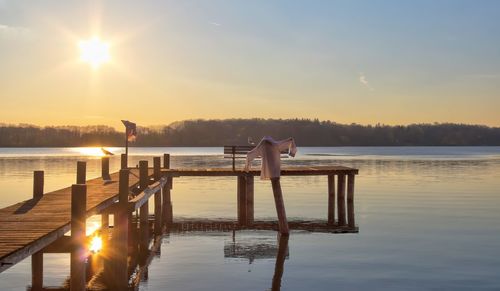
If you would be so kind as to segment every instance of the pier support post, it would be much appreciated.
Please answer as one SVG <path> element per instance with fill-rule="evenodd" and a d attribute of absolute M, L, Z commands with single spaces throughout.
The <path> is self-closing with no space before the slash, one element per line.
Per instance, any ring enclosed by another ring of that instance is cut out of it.
<path fill-rule="evenodd" d="M 43 286 L 43 251 L 39 251 L 34 254 L 31 257 L 32 284 L 32 290 L 42 290 Z M 42 198 L 44 191 L 44 171 L 34 171 L 33 194 L 33 199 L 38 200 Z"/>
<path fill-rule="evenodd" d="M 142 191 L 147 188 L 149 184 L 148 165 L 148 161 L 143 160 L 139 162 L 139 182 L 141 190 Z M 149 209 L 149 202 L 145 202 L 140 208 L 140 227 L 143 228 L 147 229 L 148 227 Z"/>
<path fill-rule="evenodd" d="M 278 218 L 279 230 L 282 235 L 288 235 L 289 233 L 289 228 L 286 215 L 285 207 L 283 199 L 282 191 L 280 183 L 280 179 L 279 177 L 277 178 L 271 178 L 271 180 L 277 215 Z"/>
<path fill-rule="evenodd" d="M 82 291 L 86 289 L 85 270 L 85 254 L 86 226 L 86 200 L 87 190 L 86 185 L 78 184 L 73 184 L 71 191 L 71 232 L 72 246 L 70 270 L 70 289 L 73 291 Z"/>
<path fill-rule="evenodd" d="M 246 213 L 247 217 L 246 222 L 249 226 L 253 225 L 254 221 L 254 176 L 252 175 L 246 175 L 245 179 L 246 185 Z"/>
<path fill-rule="evenodd" d="M 335 176 L 333 175 L 328 175 L 328 224 L 334 225 L 335 221 Z"/>
<path fill-rule="evenodd" d="M 345 198 L 345 174 L 339 174 L 338 177 L 337 205 L 338 207 L 338 222 L 339 226 L 345 226 L 346 224 L 346 219 Z"/>
<path fill-rule="evenodd" d="M 163 166 L 165 169 L 169 169 L 170 167 L 170 154 L 164 154 L 163 157 Z"/>
<path fill-rule="evenodd" d="M 102 157 L 101 160 L 102 179 L 105 180 L 111 180 L 109 172 L 109 157 L 105 156 L 106 157 Z"/>
<path fill-rule="evenodd" d="M 121 169 L 119 175 L 119 195 L 118 208 L 115 214 L 115 228 L 117 239 L 115 240 L 116 246 L 116 256 L 114 261 L 112 273 L 113 277 L 112 283 L 115 290 L 126 290 L 128 287 L 128 270 L 127 266 L 128 252 L 129 211 L 128 206 L 129 182 L 129 169 Z"/>
<path fill-rule="evenodd" d="M 34 200 L 38 200 L 42 198 L 43 197 L 44 189 L 44 171 L 34 171 L 33 190 L 33 198 Z"/>
<path fill-rule="evenodd" d="M 162 195 L 161 191 L 159 191 L 154 194 L 154 231 L 155 235 L 157 235 L 161 234 L 162 216 L 161 211 L 162 213 L 162 205 L 161 198 L 162 200 Z M 156 181 L 160 180 L 161 176 L 161 157 L 154 157 L 153 160 L 154 177 L 155 181 Z"/>
<path fill-rule="evenodd" d="M 43 290 L 43 251 L 38 251 L 38 252 L 32 255 L 31 258 L 32 283 L 32 287 L 31 290 L 37 291 L 39 290 Z"/>
<path fill-rule="evenodd" d="M 77 171 L 76 180 L 76 184 L 86 184 L 86 162 L 84 161 L 77 161 Z"/>
<path fill-rule="evenodd" d="M 167 182 L 162 189 L 162 210 L 163 224 L 167 226 L 173 223 L 173 207 L 171 199 L 171 191 L 173 182 L 173 178 L 171 177 L 167 177 Z M 164 154 L 163 159 L 163 168 L 165 169 L 169 169 L 170 167 L 170 154 Z"/>
<path fill-rule="evenodd" d="M 237 176 L 237 209 L 238 223 L 241 225 L 246 225 L 247 221 L 247 204 L 246 185 L 246 181 L 245 176 L 241 175 L 242 176 Z"/>
<path fill-rule="evenodd" d="M 127 169 L 128 167 L 128 158 L 127 154 L 121 154 L 121 169 Z"/>
<path fill-rule="evenodd" d="M 354 191 L 355 175 L 350 173 L 347 177 L 347 210 L 348 226 L 351 227 L 355 227 L 354 206 Z"/>

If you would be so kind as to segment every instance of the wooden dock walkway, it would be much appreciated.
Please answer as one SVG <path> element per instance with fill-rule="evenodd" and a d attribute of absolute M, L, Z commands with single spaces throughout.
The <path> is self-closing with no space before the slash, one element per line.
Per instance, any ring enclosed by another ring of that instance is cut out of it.
<path fill-rule="evenodd" d="M 39 200 L 33 199 L 0 209 L 0 272 L 41 249 L 61 237 L 70 230 L 71 210 L 71 187 L 44 194 Z M 116 202 L 118 193 L 118 173 L 113 173 L 110 181 L 103 181 L 102 177 L 87 181 L 87 216 L 91 216 L 100 212 Z M 134 169 L 131 173 L 129 182 L 131 187 L 138 182 L 138 170 Z"/>

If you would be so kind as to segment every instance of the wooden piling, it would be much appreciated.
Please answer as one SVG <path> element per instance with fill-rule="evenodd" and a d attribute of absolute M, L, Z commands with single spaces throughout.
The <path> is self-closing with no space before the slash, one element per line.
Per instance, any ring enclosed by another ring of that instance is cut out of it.
<path fill-rule="evenodd" d="M 346 225 L 346 219 L 345 198 L 345 175 L 343 174 L 339 174 L 338 177 L 337 205 L 338 207 L 338 223 L 341 227 L 342 226 Z"/>
<path fill-rule="evenodd" d="M 161 213 L 162 209 L 161 198 L 162 193 L 159 191 L 154 194 L 154 220 L 154 233 L 157 235 L 161 233 L 162 217 Z M 155 181 L 159 180 L 161 176 L 161 157 L 154 157 L 153 160 L 154 177 Z"/>
<path fill-rule="evenodd" d="M 102 176 L 101 176 L 103 180 L 110 180 L 109 167 L 109 157 L 105 156 L 101 158 L 101 164 Z"/>
<path fill-rule="evenodd" d="M 77 171 L 76 180 L 76 184 L 86 184 L 86 162 L 84 161 L 77 161 Z"/>
<path fill-rule="evenodd" d="M 352 173 L 347 176 L 347 218 L 348 226 L 351 227 L 355 227 L 354 205 L 354 191 L 355 177 Z"/>
<path fill-rule="evenodd" d="M 37 200 L 42 198 L 44 191 L 44 171 L 34 171 L 33 190 L 33 199 Z"/>
<path fill-rule="evenodd" d="M 121 169 L 119 176 L 119 199 L 118 204 L 119 206 L 115 214 L 115 221 L 117 240 L 115 240 L 116 244 L 116 257 L 113 266 L 113 284 L 116 290 L 126 290 L 128 287 L 128 276 L 127 261 L 128 257 L 129 221 L 128 199 L 129 191 L 129 169 Z"/>
<path fill-rule="evenodd" d="M 71 230 L 72 246 L 70 270 L 70 289 L 73 291 L 82 291 L 86 289 L 85 270 L 85 256 L 86 224 L 86 200 L 87 190 L 86 185 L 78 184 L 73 184 L 71 191 Z"/>
<path fill-rule="evenodd" d="M 282 191 L 280 183 L 280 179 L 279 177 L 277 178 L 271 178 L 271 180 L 277 215 L 278 218 L 279 230 L 282 235 L 288 235 L 289 233 L 289 228 L 286 215 L 285 207 L 283 199 Z"/>
<path fill-rule="evenodd" d="M 157 235 L 161 234 L 162 230 L 161 228 L 162 224 L 162 195 L 161 191 L 157 191 L 154 195 L 154 231 L 155 235 Z"/>
<path fill-rule="evenodd" d="M 141 190 L 142 191 L 147 188 L 149 184 L 148 165 L 148 161 L 144 160 L 143 160 L 139 162 L 139 182 Z M 145 202 L 140 208 L 140 227 L 143 228 L 143 227 L 147 228 L 148 226 L 149 207 L 149 203 Z"/>
<path fill-rule="evenodd" d="M 161 175 L 161 171 L 160 173 L 161 167 L 161 158 L 159 157 L 153 157 L 153 162 L 154 178 L 155 180 L 159 180 Z"/>
<path fill-rule="evenodd" d="M 167 177 L 167 183 L 163 186 L 162 191 L 162 215 L 163 225 L 168 225 L 172 224 L 173 220 L 173 208 L 171 198 L 171 192 L 173 181 L 173 177 Z M 163 154 L 163 169 L 170 169 L 170 154 Z"/>
<path fill-rule="evenodd" d="M 168 226 L 169 225 L 173 223 L 173 207 L 171 199 L 171 190 L 172 186 L 171 185 L 173 181 L 172 177 L 168 177 L 167 179 L 167 183 L 163 186 L 162 191 L 162 200 L 163 204 L 162 210 L 163 224 Z"/>
<path fill-rule="evenodd" d="M 170 154 L 164 154 L 163 157 L 163 168 L 168 169 L 170 168 Z"/>
<path fill-rule="evenodd" d="M 335 222 L 335 176 L 333 175 L 328 175 L 328 224 L 334 224 Z"/>
<path fill-rule="evenodd" d="M 254 221 L 254 176 L 252 175 L 246 175 L 245 179 L 246 185 L 246 222 L 249 226 L 253 225 Z"/>
<path fill-rule="evenodd" d="M 238 223 L 241 225 L 246 225 L 247 219 L 247 206 L 246 185 L 246 181 L 245 176 L 240 175 L 242 176 L 237 176 L 237 211 Z"/>
<path fill-rule="evenodd" d="M 38 252 L 32 255 L 31 258 L 32 283 L 32 287 L 31 290 L 42 290 L 43 286 L 43 251 L 38 251 Z"/>
<path fill-rule="evenodd" d="M 127 169 L 128 167 L 128 155 L 126 154 L 121 154 L 121 169 Z"/>

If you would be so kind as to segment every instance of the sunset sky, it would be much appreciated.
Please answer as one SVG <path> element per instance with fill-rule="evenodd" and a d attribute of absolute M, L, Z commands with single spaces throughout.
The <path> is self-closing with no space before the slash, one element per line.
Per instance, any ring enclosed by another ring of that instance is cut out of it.
<path fill-rule="evenodd" d="M 0 0 L 0 123 L 31 123 L 39 125 L 73 125 L 104 124 L 119 127 L 121 119 L 130 119 L 142 125 L 160 125 L 183 119 L 202 118 L 320 118 L 339 122 L 402 124 L 428 122 L 449 122 L 472 123 L 500 126 L 500 1 L 431 0 L 427 1 L 104 1 L 46 1 Z M 109 60 L 98 66 L 83 60 L 81 43 L 97 36 L 109 49 Z"/>

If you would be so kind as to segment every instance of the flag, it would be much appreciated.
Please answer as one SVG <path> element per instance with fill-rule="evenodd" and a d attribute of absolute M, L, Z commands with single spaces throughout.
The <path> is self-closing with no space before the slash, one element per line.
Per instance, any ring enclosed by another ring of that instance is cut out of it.
<path fill-rule="evenodd" d="M 136 124 L 132 122 L 126 120 L 122 120 L 122 122 L 126 128 L 126 132 L 127 140 L 130 142 L 132 142 L 136 140 L 137 135 Z"/>

